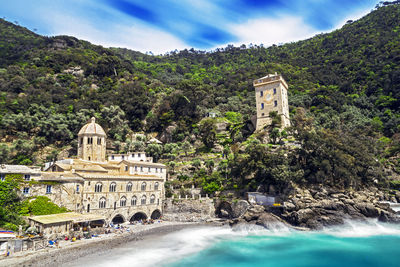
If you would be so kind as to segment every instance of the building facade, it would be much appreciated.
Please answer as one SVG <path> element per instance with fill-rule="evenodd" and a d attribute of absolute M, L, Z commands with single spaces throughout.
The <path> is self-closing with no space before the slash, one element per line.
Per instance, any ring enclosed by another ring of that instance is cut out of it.
<path fill-rule="evenodd" d="M 266 76 L 253 81 L 253 84 L 255 88 L 256 102 L 257 108 L 257 115 L 256 130 L 262 130 L 265 126 L 271 125 L 272 119 L 270 116 L 270 112 L 276 112 L 281 119 L 281 128 L 289 127 L 290 125 L 289 115 L 288 96 L 288 86 L 282 76 L 275 73 L 276 74 L 270 74 Z"/>
<path fill-rule="evenodd" d="M 162 205 L 164 197 L 164 186 L 167 170 L 165 164 L 154 163 L 151 157 L 147 157 L 144 152 L 136 152 L 125 154 L 111 154 L 106 161 L 106 135 L 101 126 L 96 123 L 93 117 L 90 122 L 82 127 L 78 135 L 78 158 L 69 158 L 46 164 L 45 171 L 36 179 L 36 183 L 31 184 L 26 196 L 46 195 L 51 201 L 72 211 L 87 214 L 94 214 L 103 216 L 106 222 L 113 222 L 118 223 L 150 218 L 157 219 L 162 215 Z"/>

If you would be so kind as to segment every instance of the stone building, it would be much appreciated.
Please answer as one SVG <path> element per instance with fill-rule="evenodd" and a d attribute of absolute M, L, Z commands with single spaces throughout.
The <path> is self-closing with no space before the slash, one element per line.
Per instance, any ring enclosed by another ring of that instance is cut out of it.
<path fill-rule="evenodd" d="M 151 157 L 146 157 L 145 152 L 137 152 L 125 154 L 111 154 L 106 161 L 106 135 L 101 126 L 96 123 L 93 117 L 90 122 L 82 127 L 78 135 L 78 157 L 60 160 L 46 165 L 45 172 L 32 183 L 28 196 L 46 195 L 51 201 L 72 211 L 87 214 L 94 214 L 103 216 L 107 222 L 113 221 L 117 223 L 148 218 L 158 219 L 162 213 L 162 204 L 164 197 L 164 184 L 167 172 L 165 164 L 154 163 Z"/>
<path fill-rule="evenodd" d="M 275 111 L 281 118 L 281 128 L 289 127 L 290 125 L 289 115 L 288 96 L 288 86 L 282 76 L 276 73 L 274 74 L 270 74 L 266 76 L 253 81 L 253 84 L 255 88 L 256 101 L 257 109 L 257 115 L 256 130 L 260 130 L 267 126 L 271 124 L 272 118 L 269 116 L 270 112 Z"/>

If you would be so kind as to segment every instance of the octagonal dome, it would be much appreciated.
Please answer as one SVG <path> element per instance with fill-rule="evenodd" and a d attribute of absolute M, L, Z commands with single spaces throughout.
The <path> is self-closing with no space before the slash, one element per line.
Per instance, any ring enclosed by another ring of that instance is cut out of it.
<path fill-rule="evenodd" d="M 95 117 L 92 117 L 90 122 L 83 126 L 80 130 L 78 134 L 78 136 L 85 135 L 93 135 L 106 136 L 106 134 L 102 127 L 99 124 L 95 123 Z"/>

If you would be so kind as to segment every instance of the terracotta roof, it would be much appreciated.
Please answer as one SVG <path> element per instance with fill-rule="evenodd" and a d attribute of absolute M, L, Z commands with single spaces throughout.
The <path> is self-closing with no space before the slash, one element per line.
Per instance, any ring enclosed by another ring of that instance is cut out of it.
<path fill-rule="evenodd" d="M 78 134 L 78 136 L 88 134 L 94 134 L 104 136 L 106 136 L 106 134 L 103 129 L 99 124 L 95 123 L 95 119 L 96 118 L 92 117 L 90 122 L 83 126 L 80 130 Z"/>

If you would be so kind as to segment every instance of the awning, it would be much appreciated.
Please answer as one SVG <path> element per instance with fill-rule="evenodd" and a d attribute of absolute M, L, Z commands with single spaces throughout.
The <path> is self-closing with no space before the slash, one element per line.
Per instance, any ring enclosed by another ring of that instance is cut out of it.
<path fill-rule="evenodd" d="M 68 212 L 70 213 L 63 213 L 47 215 L 33 216 L 28 218 L 31 220 L 45 225 L 50 224 L 55 224 L 63 222 L 71 222 L 76 223 L 93 221 L 100 220 L 105 220 L 105 217 L 99 215 L 93 214 L 83 214 L 72 212 Z"/>

